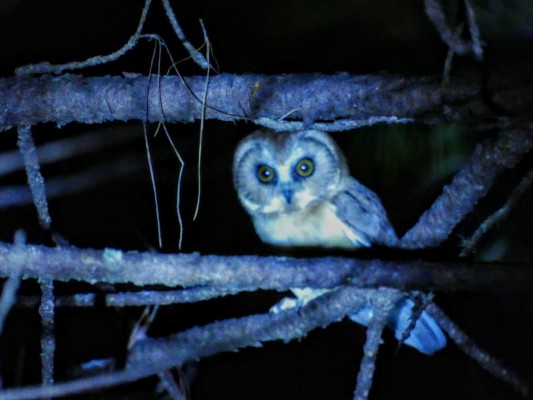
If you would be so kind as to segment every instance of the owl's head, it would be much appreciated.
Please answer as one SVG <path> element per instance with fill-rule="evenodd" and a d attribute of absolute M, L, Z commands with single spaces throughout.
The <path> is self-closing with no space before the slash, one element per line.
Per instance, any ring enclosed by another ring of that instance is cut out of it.
<path fill-rule="evenodd" d="M 241 202 L 248 212 L 253 215 L 282 213 L 302 210 L 319 204 L 335 195 L 338 191 L 343 178 L 349 175 L 343 155 L 333 140 L 324 132 L 310 130 L 292 133 L 258 130 L 241 141 L 235 153 L 233 168 L 234 185 Z"/>

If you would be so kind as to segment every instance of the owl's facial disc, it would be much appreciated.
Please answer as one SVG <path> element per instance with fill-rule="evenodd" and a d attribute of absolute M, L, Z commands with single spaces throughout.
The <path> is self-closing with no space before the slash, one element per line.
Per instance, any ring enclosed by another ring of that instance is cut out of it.
<path fill-rule="evenodd" d="M 283 213 L 303 210 L 309 206 L 316 197 L 307 188 L 306 181 L 314 174 L 315 166 L 313 159 L 307 156 L 299 158 L 295 161 L 291 159 L 285 160 L 279 164 L 277 169 L 265 163 L 258 164 L 256 167 L 256 179 L 264 188 L 270 192 L 268 199 L 263 206 L 257 209 L 265 213 Z"/>
<path fill-rule="evenodd" d="M 322 132 L 314 131 L 304 131 L 297 133 L 280 133 L 260 130 L 250 135 L 239 144 L 234 160 L 234 184 L 242 204 L 253 217 L 300 212 L 312 209 L 335 196 L 342 184 L 343 177 L 347 176 L 347 169 L 342 155 L 332 140 Z"/>

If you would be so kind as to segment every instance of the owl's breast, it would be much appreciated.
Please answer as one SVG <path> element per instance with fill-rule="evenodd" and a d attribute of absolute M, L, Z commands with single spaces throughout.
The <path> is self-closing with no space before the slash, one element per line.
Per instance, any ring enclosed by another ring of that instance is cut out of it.
<path fill-rule="evenodd" d="M 364 246 L 367 240 L 357 238 L 357 234 L 353 232 L 337 217 L 335 207 L 331 204 L 325 202 L 313 208 L 290 212 L 266 215 L 258 215 L 253 218 L 255 229 L 262 241 L 272 245 L 280 246 L 303 247 L 353 248 Z"/>

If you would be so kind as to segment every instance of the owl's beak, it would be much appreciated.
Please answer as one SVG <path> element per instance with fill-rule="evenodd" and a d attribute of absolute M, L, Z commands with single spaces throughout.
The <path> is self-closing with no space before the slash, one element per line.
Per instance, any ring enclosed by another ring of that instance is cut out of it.
<path fill-rule="evenodd" d="M 293 191 L 292 189 L 284 188 L 282 192 L 285 199 L 287 203 L 288 204 L 290 205 L 292 201 L 293 195 Z"/>

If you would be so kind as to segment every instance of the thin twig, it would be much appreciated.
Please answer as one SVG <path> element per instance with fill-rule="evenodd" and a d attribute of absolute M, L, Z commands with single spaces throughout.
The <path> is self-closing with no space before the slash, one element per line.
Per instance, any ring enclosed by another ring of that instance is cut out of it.
<path fill-rule="evenodd" d="M 43 62 L 36 64 L 32 64 L 20 67 L 15 70 L 17 76 L 40 74 L 54 74 L 58 75 L 65 71 L 70 70 L 81 69 L 111 62 L 118 59 L 135 46 L 141 34 L 148 12 L 150 6 L 151 0 L 146 0 L 136 31 L 130 38 L 126 44 L 118 50 L 108 55 L 91 57 L 86 60 L 66 63 L 65 64 L 53 65 L 47 62 Z"/>
<path fill-rule="evenodd" d="M 410 118 L 403 118 L 383 116 L 377 116 L 362 120 L 344 120 L 342 119 L 330 122 L 315 122 L 310 125 L 300 121 L 294 121 L 274 120 L 270 118 L 263 117 L 255 119 L 253 122 L 267 128 L 278 131 L 297 131 L 305 129 L 311 129 L 329 132 L 334 132 L 352 130 L 364 127 L 368 127 L 378 124 L 404 124 L 413 122 L 414 120 Z"/>
<path fill-rule="evenodd" d="M 41 324 L 42 328 L 41 335 L 41 350 L 42 372 L 42 383 L 44 387 L 54 383 L 54 363 L 56 343 L 55 339 L 54 318 L 55 314 L 54 299 L 54 284 L 52 280 L 41 280 L 41 289 L 42 291 L 41 304 L 39 308 L 39 313 L 41 317 Z"/>
<path fill-rule="evenodd" d="M 170 5 L 169 0 L 162 0 L 163 4 L 167 17 L 173 28 L 177 36 L 189 53 L 191 57 L 195 62 L 198 65 L 203 69 L 207 71 L 211 68 L 208 60 L 206 60 L 202 53 L 195 49 L 191 44 L 186 38 L 181 28 L 178 23 L 175 15 Z"/>
<path fill-rule="evenodd" d="M 510 385 L 515 390 L 523 396 L 529 398 L 533 393 L 528 383 L 523 380 L 508 368 L 504 366 L 502 362 L 493 357 L 485 350 L 480 347 L 462 330 L 438 307 L 434 304 L 430 304 L 427 310 L 440 326 L 459 347 L 466 354 L 471 358 L 477 361 L 481 367 L 497 378 Z"/>
<path fill-rule="evenodd" d="M 434 247 L 446 240 L 458 223 L 462 221 L 468 213 L 472 211 L 479 200 L 486 195 L 498 176 L 507 168 L 512 168 L 520 161 L 521 157 L 533 148 L 533 131 L 531 127 L 526 126 L 502 131 L 497 139 L 488 139 L 478 145 L 469 161 L 455 176 L 450 184 L 444 187 L 442 193 L 427 211 L 423 213 L 416 225 L 407 232 L 400 240 L 400 247 L 409 249 Z"/>
<path fill-rule="evenodd" d="M 32 136 L 31 127 L 18 127 L 18 146 L 23 157 L 29 186 L 30 188 L 34 204 L 36 208 L 41 226 L 45 229 L 49 229 L 51 224 L 51 220 L 48 208 L 44 179 L 40 171 L 40 166 L 35 145 Z"/>
<path fill-rule="evenodd" d="M 481 36 L 480 30 L 476 20 L 474 8 L 473 10 L 470 0 L 464 0 L 464 5 L 465 5 L 467 21 L 472 43 L 471 44 L 472 51 L 476 59 L 480 62 L 483 58 L 483 52 Z"/>
<path fill-rule="evenodd" d="M 228 290 L 209 287 L 195 287 L 181 290 L 157 291 L 152 291 L 148 290 L 136 292 L 109 293 L 104 296 L 105 306 L 114 307 L 147 306 L 156 305 L 167 305 L 183 303 L 194 303 L 235 294 L 245 291 L 240 289 Z M 100 295 L 95 293 L 78 293 L 80 294 L 57 296 L 55 304 L 56 307 L 94 307 Z M 31 308 L 39 305 L 39 299 L 35 297 L 18 296 L 16 306 L 19 307 Z"/>
<path fill-rule="evenodd" d="M 2 288 L 2 293 L 0 299 L 0 335 L 2 334 L 5 320 L 9 312 L 17 299 L 16 294 L 20 285 L 21 281 L 21 276 L 20 272 L 15 269 L 13 275 L 9 276 L 7 280 L 4 284 Z M 26 243 L 26 235 L 22 230 L 18 230 L 15 234 L 14 241 L 15 245 L 22 245 Z"/>
<path fill-rule="evenodd" d="M 152 192 L 154 200 L 154 207 L 156 218 L 158 243 L 160 250 L 163 245 L 162 237 L 158 195 L 153 165 L 150 148 L 148 133 L 147 121 L 149 120 L 150 112 L 150 107 L 149 96 L 153 74 L 151 73 L 158 44 L 160 45 L 160 40 L 156 40 L 150 64 L 147 91 L 148 95 L 146 97 L 146 116 L 144 121 L 143 119 L 143 131 L 147 160 L 152 188 Z M 159 86 L 160 84 L 160 76 L 159 73 L 156 77 Z M 159 95 L 159 100 L 162 110 L 162 101 Z M 159 87 L 158 93 L 161 93 Z"/>
<path fill-rule="evenodd" d="M 154 374 L 148 374 L 143 371 L 135 370 L 130 369 L 96 376 L 91 378 L 82 379 L 53 384 L 48 386 L 28 386 L 21 388 L 16 388 L 0 390 L 0 399 L 5 400 L 26 400 L 58 397 L 86 392 L 92 390 L 100 389 L 135 381 Z"/>
<path fill-rule="evenodd" d="M 181 196 L 182 182 L 185 165 L 185 161 L 184 160 L 171 137 L 169 132 L 165 124 L 163 124 L 165 135 L 171 146 L 180 164 L 177 182 L 176 201 L 176 212 L 178 220 L 179 227 L 178 250 L 181 251 L 184 235 L 184 226 L 183 219 L 181 213 Z"/>
<path fill-rule="evenodd" d="M 145 146 L 147 157 L 147 163 L 149 168 L 150 182 L 151 180 L 153 198 L 154 200 L 154 205 L 156 220 L 157 231 L 158 243 L 160 249 L 163 245 L 162 239 L 161 226 L 159 208 L 159 203 L 156 183 L 155 181 L 155 177 L 151 155 L 149 141 L 146 124 L 143 122 L 143 129 L 145 142 Z"/>
<path fill-rule="evenodd" d="M 137 139 L 137 136 L 132 134 L 125 134 L 125 132 L 104 127 L 103 126 L 86 133 L 72 137 L 45 143 L 38 146 L 39 162 L 41 166 L 63 161 L 77 156 L 86 154 Z M 0 176 L 6 175 L 24 168 L 24 162 L 19 150 L 0 153 Z"/>
<path fill-rule="evenodd" d="M 81 172 L 59 177 L 47 179 L 46 188 L 46 194 L 48 199 L 60 197 L 69 195 L 93 188 L 101 184 L 133 173 L 141 170 L 143 166 L 142 159 L 135 156 L 124 156 L 124 157 L 88 168 Z M 0 209 L 30 204 L 34 201 L 30 190 L 27 185 L 14 185 L 0 188 Z"/>
<path fill-rule="evenodd" d="M 197 199 L 195 209 L 193 216 L 193 221 L 195 221 L 198 215 L 200 206 L 201 194 L 201 173 L 203 140 L 207 105 L 208 90 L 210 78 L 210 67 L 206 71 L 206 77 L 202 100 L 202 112 L 200 120 L 199 137 L 198 152 L 197 175 L 198 188 L 197 193 Z M 206 44 L 206 50 L 207 62 L 209 65 L 211 50 L 211 45 L 204 26 L 203 21 L 200 21 L 202 28 L 204 36 L 204 40 Z"/>
<path fill-rule="evenodd" d="M 159 37 L 155 37 L 157 47 L 154 46 L 154 51 L 150 65 L 150 78 L 148 88 L 148 93 L 150 93 L 150 84 L 152 76 L 151 72 L 153 65 L 156 52 L 156 47 L 158 50 L 158 58 L 156 79 L 157 83 L 158 103 L 158 109 L 163 116 L 162 120 L 158 123 L 154 136 L 156 136 L 162 127 L 168 141 L 172 148 L 174 153 L 178 160 L 179 164 L 179 170 L 177 183 L 176 204 L 176 210 L 179 227 L 178 250 L 181 250 L 183 241 L 184 229 L 183 219 L 181 213 L 181 192 L 182 180 L 185 167 L 185 162 L 179 151 L 175 145 L 166 126 L 165 119 L 166 121 L 161 85 L 161 57 L 162 49 L 164 48 L 173 65 L 175 65 L 172 55 L 164 42 Z M 155 183 L 155 178 L 153 174 L 151 159 L 148 148 L 147 150 L 151 173 L 151 179 L 154 193 L 158 231 L 159 242 L 160 248 L 162 243 L 159 209 Z M 147 95 L 147 117 L 149 114 L 149 104 Z M 173 68 L 177 71 L 177 68 Z"/>
<path fill-rule="evenodd" d="M 141 315 L 134 326 L 130 334 L 127 347 L 128 351 L 138 342 L 144 340 L 148 337 L 147 332 L 152 324 L 156 316 L 159 309 L 159 305 L 154 306 L 156 307 L 145 306 Z"/>
<path fill-rule="evenodd" d="M 442 94 L 444 97 L 446 93 L 446 89 L 449 85 L 451 80 L 451 72 L 453 60 L 454 60 L 455 52 L 453 48 L 448 48 L 447 56 L 444 63 L 442 75 Z M 454 35 L 454 40 L 458 39 L 463 31 L 464 26 L 461 22 L 456 29 Z M 446 103 L 445 99 L 442 100 Z"/>
<path fill-rule="evenodd" d="M 470 55 L 473 51 L 472 44 L 465 41 L 458 37 L 454 33 L 454 29 L 449 25 L 440 0 L 424 0 L 426 14 L 437 30 L 440 35 L 442 40 L 457 54 L 462 55 Z"/>
<path fill-rule="evenodd" d="M 15 301 L 17 298 L 16 294 L 21 282 L 21 278 L 20 274 L 9 277 L 5 282 L 2 287 L 2 291 L 0 299 L 0 335 L 2 334 L 5 320 L 9 312 L 15 303 Z"/>
<path fill-rule="evenodd" d="M 386 296 L 377 297 L 373 306 L 374 310 L 373 317 L 368 326 L 366 334 L 366 340 L 363 349 L 364 352 L 357 378 L 357 382 L 354 394 L 354 400 L 364 400 L 368 399 L 373 379 L 379 347 L 382 342 L 381 336 L 387 321 L 390 312 L 394 307 L 401 295 L 397 293 L 397 296 L 390 293 Z"/>
<path fill-rule="evenodd" d="M 464 247 L 460 254 L 460 257 L 464 257 L 472 253 L 475 247 L 484 235 L 496 224 L 504 220 L 530 186 L 533 180 L 533 168 L 512 191 L 504 205 L 494 213 L 487 218 L 478 228 L 470 238 L 465 242 Z"/>
<path fill-rule="evenodd" d="M 178 384 L 174 378 L 169 370 L 158 372 L 158 376 L 163 386 L 169 395 L 172 400 L 185 400 L 186 398 L 182 392 Z"/>

